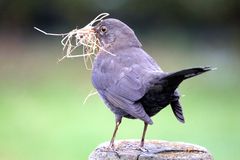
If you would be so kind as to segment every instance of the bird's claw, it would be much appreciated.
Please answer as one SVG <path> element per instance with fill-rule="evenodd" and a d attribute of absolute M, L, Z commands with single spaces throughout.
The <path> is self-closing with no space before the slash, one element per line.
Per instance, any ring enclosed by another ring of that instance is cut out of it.
<path fill-rule="evenodd" d="M 108 152 L 114 152 L 115 150 L 115 148 L 110 146 L 109 144 L 109 146 L 105 146 L 101 148 L 101 151 Z"/>
<path fill-rule="evenodd" d="M 142 152 L 149 152 L 148 149 L 147 149 L 144 147 L 139 147 L 139 150 Z"/>
<path fill-rule="evenodd" d="M 140 147 L 138 147 L 132 149 L 142 152 L 149 152 L 149 150 L 147 148 L 139 146 Z"/>
<path fill-rule="evenodd" d="M 110 143 L 108 147 L 107 148 L 114 150 L 115 148 L 114 143 Z"/>

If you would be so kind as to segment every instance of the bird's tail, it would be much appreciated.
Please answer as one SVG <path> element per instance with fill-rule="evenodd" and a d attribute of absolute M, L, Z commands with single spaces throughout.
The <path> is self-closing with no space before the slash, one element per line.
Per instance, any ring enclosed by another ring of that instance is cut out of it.
<path fill-rule="evenodd" d="M 176 89 L 180 83 L 184 80 L 201 74 L 208 71 L 215 70 L 215 68 L 205 67 L 197 67 L 199 68 L 194 68 L 186 69 L 176 72 L 168 74 L 167 76 L 162 79 L 160 80 L 162 80 L 166 82 L 167 82 L 167 86 L 166 88 L 173 91 L 176 90 Z"/>
<path fill-rule="evenodd" d="M 168 74 L 167 76 L 162 79 L 161 78 L 161 82 L 165 84 L 166 85 L 162 85 L 165 86 L 164 90 L 171 93 L 177 92 L 175 91 L 179 84 L 184 80 L 198 75 L 208 71 L 214 70 L 213 68 L 207 67 L 197 67 L 199 68 L 195 68 L 187 69 L 172 73 Z M 177 97 L 176 99 L 170 102 L 173 112 L 176 117 L 180 122 L 184 123 L 184 118 L 181 105 Z"/>

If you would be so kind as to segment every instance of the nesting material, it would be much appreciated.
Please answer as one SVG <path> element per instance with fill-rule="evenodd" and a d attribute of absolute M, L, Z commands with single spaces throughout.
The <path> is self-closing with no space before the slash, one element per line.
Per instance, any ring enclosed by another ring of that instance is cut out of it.
<path fill-rule="evenodd" d="M 36 27 L 33 27 L 37 30 L 41 32 L 46 35 L 55 36 L 59 36 L 63 37 L 61 41 L 61 43 L 63 47 L 63 50 L 64 56 L 58 60 L 61 61 L 66 58 L 70 58 L 83 57 L 85 66 L 86 66 L 86 69 L 91 70 L 93 67 L 93 60 L 99 50 L 103 50 L 107 53 L 113 55 L 113 54 L 107 51 L 102 47 L 101 46 L 100 42 L 96 35 L 96 34 L 93 29 L 95 23 L 102 21 L 105 17 L 109 16 L 109 14 L 107 13 L 101 13 L 94 19 L 88 24 L 84 27 L 80 29 L 74 29 L 71 31 L 67 33 L 63 33 L 59 34 L 51 33 L 46 32 Z M 82 47 L 82 53 L 80 54 L 72 54 L 74 50 L 75 50 L 80 47 Z"/>
<path fill-rule="evenodd" d="M 55 36 L 59 36 L 63 37 L 61 41 L 61 43 L 63 47 L 63 52 L 64 56 L 63 57 L 58 60 L 61 61 L 66 58 L 70 58 L 83 57 L 85 66 L 87 70 L 92 70 L 93 66 L 93 61 L 95 57 L 99 50 L 102 50 L 109 54 L 110 54 L 114 56 L 115 55 L 110 52 L 106 50 L 102 47 L 99 39 L 98 39 L 94 30 L 94 24 L 101 21 L 106 17 L 110 15 L 107 13 L 101 13 L 88 24 L 84 27 L 80 29 L 74 29 L 71 31 L 67 33 L 55 34 L 57 33 L 49 33 L 42 30 L 36 27 L 33 28 L 35 29 L 46 35 Z M 97 92 L 91 91 L 85 99 L 83 103 L 86 103 L 89 97 L 90 97 L 97 94 Z M 78 48 L 82 48 L 82 52 L 79 54 L 73 54 L 73 52 Z"/>

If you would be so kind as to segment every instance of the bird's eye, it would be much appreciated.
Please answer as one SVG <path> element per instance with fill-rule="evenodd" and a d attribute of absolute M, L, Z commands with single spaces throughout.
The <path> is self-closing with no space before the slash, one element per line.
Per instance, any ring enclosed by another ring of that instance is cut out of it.
<path fill-rule="evenodd" d="M 105 33 L 107 31 L 107 27 L 106 26 L 102 26 L 101 28 L 101 32 Z"/>

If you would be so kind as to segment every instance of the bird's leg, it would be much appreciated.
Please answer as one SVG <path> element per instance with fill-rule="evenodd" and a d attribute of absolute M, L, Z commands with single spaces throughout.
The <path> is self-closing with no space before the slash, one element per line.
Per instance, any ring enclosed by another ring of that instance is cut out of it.
<path fill-rule="evenodd" d="M 144 124 L 144 128 L 141 141 L 140 146 L 141 147 L 145 146 L 144 145 L 145 136 L 147 129 L 148 125 L 145 121 Z"/>
<path fill-rule="evenodd" d="M 112 138 L 110 142 L 110 143 L 109 147 L 112 148 L 114 148 L 114 142 L 115 138 L 118 128 L 121 123 L 122 118 L 117 118 L 116 121 L 115 129 L 114 130 Z"/>

